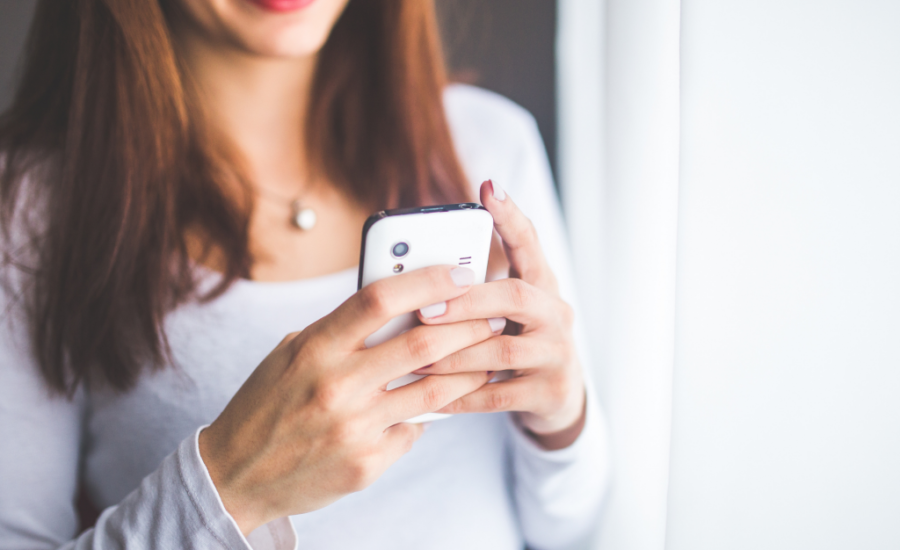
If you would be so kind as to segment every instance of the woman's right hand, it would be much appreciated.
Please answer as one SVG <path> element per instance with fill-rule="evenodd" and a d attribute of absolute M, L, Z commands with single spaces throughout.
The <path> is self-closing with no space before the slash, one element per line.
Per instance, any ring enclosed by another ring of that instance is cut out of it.
<path fill-rule="evenodd" d="M 393 317 L 460 296 L 470 289 L 475 273 L 463 267 L 438 266 L 388 278 L 365 287 L 330 314 L 300 332 L 287 336 L 253 372 L 217 419 L 199 435 L 200 453 L 224 504 L 245 535 L 275 518 L 317 510 L 352 492 L 366 488 L 408 450 L 423 431 L 422 425 L 402 423 L 406 419 L 438 410 L 489 381 L 485 372 L 432 376 L 387 392 L 386 383 L 493 336 L 487 319 L 445 325 L 420 326 L 368 350 L 363 340 Z"/>

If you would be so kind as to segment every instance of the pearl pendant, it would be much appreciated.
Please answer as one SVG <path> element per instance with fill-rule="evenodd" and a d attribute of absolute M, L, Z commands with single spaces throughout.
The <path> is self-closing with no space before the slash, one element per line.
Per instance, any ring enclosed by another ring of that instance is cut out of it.
<path fill-rule="evenodd" d="M 294 226 L 304 231 L 309 231 L 315 227 L 317 220 L 317 216 L 315 212 L 312 208 L 305 208 L 297 201 L 292 202 L 292 222 Z"/>

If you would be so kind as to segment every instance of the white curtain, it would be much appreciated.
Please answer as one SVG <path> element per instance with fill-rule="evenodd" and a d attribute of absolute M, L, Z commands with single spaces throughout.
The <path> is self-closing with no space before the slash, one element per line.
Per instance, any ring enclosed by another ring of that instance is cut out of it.
<path fill-rule="evenodd" d="M 664 547 L 674 334 L 679 144 L 679 1 L 659 0 L 561 0 L 560 5 L 558 39 L 560 138 L 560 173 L 563 197 L 584 301 L 580 306 L 586 317 L 598 364 L 596 382 L 609 416 L 614 442 L 614 483 L 598 545 L 602 548 L 658 549 Z"/>
<path fill-rule="evenodd" d="M 614 442 L 614 485 L 594 548 L 606 550 L 757 548 L 900 548 L 900 318 L 900 3 L 892 0 L 739 0 L 560 0 L 558 51 L 560 183 L 573 244 L 585 318 L 598 360 L 596 382 L 609 415 Z"/>

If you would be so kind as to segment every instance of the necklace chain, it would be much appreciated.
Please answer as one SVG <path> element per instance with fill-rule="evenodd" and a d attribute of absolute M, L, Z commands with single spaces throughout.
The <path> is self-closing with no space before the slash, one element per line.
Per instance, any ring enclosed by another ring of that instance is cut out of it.
<path fill-rule="evenodd" d="M 289 206 L 291 211 L 290 224 L 294 227 L 303 231 L 309 231 L 315 227 L 317 220 L 317 214 L 314 209 L 303 204 L 304 193 L 292 199 L 264 187 L 259 186 L 255 188 L 256 192 L 260 197 L 278 201 L 284 203 Z"/>
<path fill-rule="evenodd" d="M 282 194 L 261 186 L 257 186 L 255 189 L 257 195 L 272 200 L 276 200 L 287 204 L 291 204 L 302 199 L 305 194 L 304 192 L 293 198 L 289 198 Z"/>

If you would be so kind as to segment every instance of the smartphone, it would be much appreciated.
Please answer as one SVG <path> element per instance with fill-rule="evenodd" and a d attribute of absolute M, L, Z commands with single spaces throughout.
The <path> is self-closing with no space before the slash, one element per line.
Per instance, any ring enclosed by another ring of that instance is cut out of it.
<path fill-rule="evenodd" d="M 413 270 L 436 265 L 462 265 L 474 271 L 476 284 L 485 283 L 493 229 L 493 219 L 489 212 L 477 203 L 452 204 L 381 211 L 369 217 L 363 228 L 358 285 L 358 290 L 379 280 Z M 365 340 L 366 347 L 373 347 L 403 333 L 420 323 L 414 311 L 394 318 Z M 424 375 L 408 374 L 388 384 L 389 390 L 411 383 L 424 377 Z M 446 414 L 430 413 L 406 420 L 413 423 L 428 422 L 451 416 Z"/>

